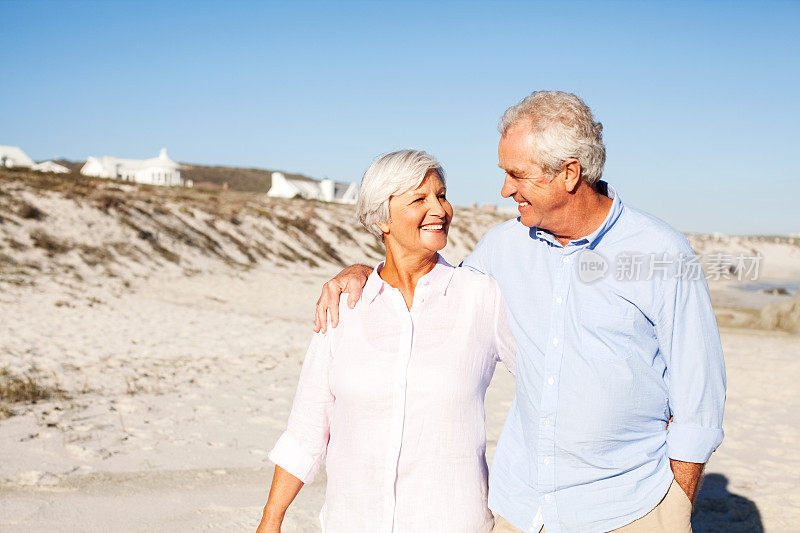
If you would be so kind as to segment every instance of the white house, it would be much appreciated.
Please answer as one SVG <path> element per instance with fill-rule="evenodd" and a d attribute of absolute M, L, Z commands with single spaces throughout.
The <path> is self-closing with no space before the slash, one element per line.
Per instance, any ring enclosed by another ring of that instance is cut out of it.
<path fill-rule="evenodd" d="M 12 168 L 17 167 L 31 168 L 35 164 L 33 160 L 28 157 L 19 147 L 13 146 L 4 146 L 0 145 L 0 167 Z"/>
<path fill-rule="evenodd" d="M 70 169 L 64 166 L 59 164 L 52 161 L 43 161 L 45 162 L 36 163 L 31 167 L 33 170 L 41 172 L 60 173 L 69 173 Z"/>
<path fill-rule="evenodd" d="M 84 175 L 98 177 L 118 179 L 146 184 L 170 186 L 179 186 L 183 184 L 181 177 L 179 164 L 168 158 L 166 149 L 162 147 L 158 157 L 143 160 L 129 159 L 122 159 L 110 156 L 105 156 L 101 158 L 89 157 L 80 172 Z"/>
<path fill-rule="evenodd" d="M 289 178 L 279 172 L 273 172 L 271 187 L 267 194 L 269 197 L 314 199 L 329 202 L 355 204 L 357 199 L 359 187 L 356 183 L 338 182 L 328 179 L 324 179 L 320 181 Z"/>

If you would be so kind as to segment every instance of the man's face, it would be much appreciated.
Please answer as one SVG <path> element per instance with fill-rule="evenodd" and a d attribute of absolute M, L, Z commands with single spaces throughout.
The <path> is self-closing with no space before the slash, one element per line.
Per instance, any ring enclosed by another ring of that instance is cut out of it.
<path fill-rule="evenodd" d="M 561 179 L 544 173 L 540 166 L 533 162 L 535 150 L 533 136 L 530 130 L 530 122 L 523 121 L 511 126 L 501 138 L 498 148 L 499 167 L 505 171 L 505 177 L 500 196 L 514 199 L 518 204 L 521 222 L 526 226 L 548 230 L 548 224 L 553 224 L 554 216 L 568 200 L 568 194 Z"/>

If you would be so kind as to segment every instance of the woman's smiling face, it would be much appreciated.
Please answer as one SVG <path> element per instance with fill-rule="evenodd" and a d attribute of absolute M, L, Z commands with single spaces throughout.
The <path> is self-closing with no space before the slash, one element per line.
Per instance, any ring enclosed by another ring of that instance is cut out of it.
<path fill-rule="evenodd" d="M 387 246 L 396 245 L 407 252 L 418 253 L 422 251 L 437 252 L 446 246 L 449 227 L 453 214 L 452 205 L 446 200 L 446 189 L 435 170 L 429 170 L 419 187 L 401 194 L 392 196 L 389 203 L 390 223 L 381 226 Z"/>

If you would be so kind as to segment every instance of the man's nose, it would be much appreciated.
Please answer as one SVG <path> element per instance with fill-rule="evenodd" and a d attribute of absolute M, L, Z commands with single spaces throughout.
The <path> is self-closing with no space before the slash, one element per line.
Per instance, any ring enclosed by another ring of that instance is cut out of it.
<path fill-rule="evenodd" d="M 503 185 L 501 189 L 501 196 L 505 198 L 509 198 L 516 193 L 516 188 L 513 180 L 507 173 L 505 176 Z"/>

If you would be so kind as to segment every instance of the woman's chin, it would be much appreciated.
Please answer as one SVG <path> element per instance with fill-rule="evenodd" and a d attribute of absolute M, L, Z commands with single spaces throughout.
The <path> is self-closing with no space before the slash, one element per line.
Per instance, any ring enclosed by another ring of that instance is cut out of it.
<path fill-rule="evenodd" d="M 446 247 L 448 241 L 446 233 L 441 235 L 433 235 L 425 236 L 422 243 L 424 248 L 434 252 L 438 252 Z"/>

